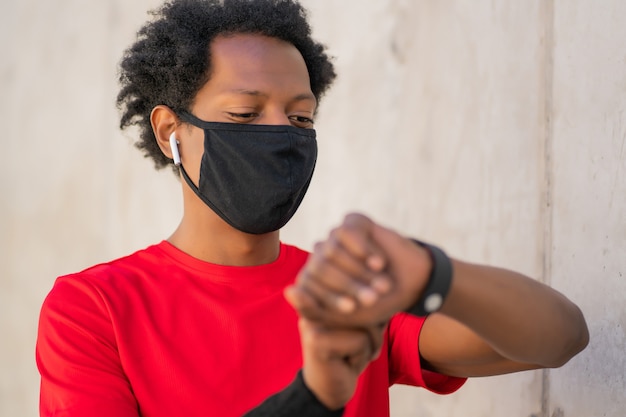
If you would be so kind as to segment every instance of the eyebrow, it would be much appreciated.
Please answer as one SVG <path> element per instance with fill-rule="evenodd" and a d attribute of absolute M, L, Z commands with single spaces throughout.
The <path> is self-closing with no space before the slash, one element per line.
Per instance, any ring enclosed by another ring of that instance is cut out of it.
<path fill-rule="evenodd" d="M 233 89 L 228 91 L 230 93 L 246 95 L 258 97 L 268 97 L 268 94 L 262 92 L 257 90 L 241 89 Z M 317 103 L 315 96 L 311 93 L 303 93 L 293 97 L 292 101 L 303 101 L 308 100 Z"/>

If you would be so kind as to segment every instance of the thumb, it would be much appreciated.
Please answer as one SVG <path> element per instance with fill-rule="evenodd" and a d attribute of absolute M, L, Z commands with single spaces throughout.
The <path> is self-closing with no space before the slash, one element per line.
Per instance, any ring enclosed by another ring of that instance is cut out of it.
<path fill-rule="evenodd" d="M 284 289 L 283 294 L 288 303 L 297 311 L 300 316 L 304 316 L 312 320 L 320 320 L 324 318 L 322 313 L 323 309 L 317 302 L 316 299 L 311 296 L 304 290 L 295 285 L 290 285 Z"/>

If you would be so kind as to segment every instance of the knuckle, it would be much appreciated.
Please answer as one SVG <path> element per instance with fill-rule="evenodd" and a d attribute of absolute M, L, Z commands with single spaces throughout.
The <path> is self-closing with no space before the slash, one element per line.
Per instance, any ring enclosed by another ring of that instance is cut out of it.
<path fill-rule="evenodd" d="M 313 247 L 313 253 L 317 255 L 323 253 L 325 244 L 325 242 L 316 242 Z"/>
<path fill-rule="evenodd" d="M 355 239 L 356 230 L 347 225 L 343 225 L 334 230 L 332 236 L 328 240 L 332 242 L 336 246 L 340 246 L 348 244 Z"/>
<path fill-rule="evenodd" d="M 356 299 L 359 300 L 359 304 L 361 304 L 360 297 L 361 299 L 364 289 L 368 288 L 368 287 L 359 281 L 358 278 L 356 278 L 349 281 L 347 287 L 346 285 L 346 290 L 348 294 L 349 294 Z"/>
<path fill-rule="evenodd" d="M 351 212 L 353 213 L 348 213 L 344 218 L 344 224 L 350 225 L 352 226 L 357 225 L 361 223 L 366 219 L 364 215 L 361 214 L 356 212 Z"/>
<path fill-rule="evenodd" d="M 323 258 L 329 261 L 336 259 L 338 250 L 339 250 L 339 245 L 337 241 L 335 240 L 330 240 L 323 246 L 322 250 L 322 254 Z"/>
<path fill-rule="evenodd" d="M 346 239 L 346 235 L 348 231 L 345 225 L 343 225 L 332 229 L 332 230 L 329 236 L 329 241 L 332 241 L 337 242 L 342 241 Z"/>
<path fill-rule="evenodd" d="M 313 281 L 319 276 L 322 274 L 322 266 L 320 262 L 315 262 L 315 261 L 310 263 L 307 267 L 306 276 L 306 278 L 304 282 L 309 282 Z"/>
<path fill-rule="evenodd" d="M 353 212 L 349 213 L 347 213 L 344 217 L 344 223 L 347 224 L 353 223 L 353 222 L 358 220 L 358 214 Z"/>
<path fill-rule="evenodd" d="M 321 273 L 323 261 L 324 260 L 320 259 L 321 255 L 319 252 L 314 252 L 314 255 L 310 257 L 304 268 L 300 274 L 302 277 L 302 281 L 305 282 L 313 280 L 315 276 L 317 276 Z"/>
<path fill-rule="evenodd" d="M 320 259 L 325 262 L 331 262 L 337 259 L 338 254 L 340 250 L 340 246 L 338 241 L 334 239 L 330 239 L 325 242 L 319 242 L 314 245 L 314 253 L 316 258 Z"/>

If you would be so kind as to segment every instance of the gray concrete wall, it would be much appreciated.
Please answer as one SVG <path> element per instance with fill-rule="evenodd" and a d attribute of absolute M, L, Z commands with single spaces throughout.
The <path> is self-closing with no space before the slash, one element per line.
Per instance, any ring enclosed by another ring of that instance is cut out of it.
<path fill-rule="evenodd" d="M 403 232 L 437 242 L 457 257 L 520 270 L 559 289 L 582 307 L 593 337 L 587 350 L 560 369 L 472 380 L 460 392 L 443 398 L 405 386 L 392 388 L 394 417 L 427 416 L 593 416 L 624 417 L 626 408 L 626 276 L 626 3 L 619 0 L 439 1 L 307 0 L 316 35 L 329 45 L 339 72 L 338 83 L 322 104 L 317 125 L 321 156 L 311 189 L 299 213 L 283 232 L 283 240 L 309 248 L 350 210 L 363 211 Z M 61 1 L 23 0 L 0 2 L 0 124 L 3 128 L 0 182 L 0 417 L 37 415 L 38 377 L 33 358 L 38 309 L 56 276 L 122 255 L 168 236 L 181 214 L 179 185 L 170 172 L 156 173 L 132 146 L 132 135 L 118 132 L 115 106 L 117 61 L 156 0 Z"/>

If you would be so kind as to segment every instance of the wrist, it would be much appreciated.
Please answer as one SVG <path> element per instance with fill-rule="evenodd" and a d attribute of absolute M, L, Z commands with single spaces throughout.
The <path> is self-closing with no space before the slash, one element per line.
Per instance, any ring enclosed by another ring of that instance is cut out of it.
<path fill-rule="evenodd" d="M 299 371 L 297 377 L 297 381 L 307 392 L 311 402 L 317 407 L 323 408 L 329 411 L 338 412 L 342 412 L 350 397 L 345 397 L 339 394 L 342 390 L 326 389 L 316 389 L 316 383 L 311 380 L 310 374 L 305 370 L 306 366 Z M 328 383 L 328 381 L 322 381 L 322 383 Z"/>
<path fill-rule="evenodd" d="M 418 316 L 423 317 L 440 310 L 444 303 L 449 292 L 452 283 L 453 273 L 452 263 L 450 259 L 443 250 L 435 246 L 415 239 L 411 239 L 412 242 L 424 249 L 430 260 L 431 267 L 429 273 L 427 281 L 421 292 L 419 297 L 407 311 L 409 313 Z"/>

